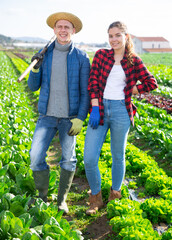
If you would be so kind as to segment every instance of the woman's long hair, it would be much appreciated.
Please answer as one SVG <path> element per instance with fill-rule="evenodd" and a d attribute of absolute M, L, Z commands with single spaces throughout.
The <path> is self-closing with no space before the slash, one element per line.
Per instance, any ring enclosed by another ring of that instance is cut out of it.
<path fill-rule="evenodd" d="M 128 67 L 129 66 L 133 65 L 133 56 L 137 54 L 135 53 L 134 49 L 133 42 L 131 38 L 130 34 L 128 34 L 127 26 L 122 22 L 118 21 L 115 22 L 112 23 L 112 25 L 111 23 L 108 29 L 108 33 L 110 29 L 114 27 L 116 27 L 120 29 L 125 35 L 128 35 L 128 37 L 126 41 L 125 48 L 127 50 L 126 55 L 128 61 L 127 65 L 128 63 Z"/>

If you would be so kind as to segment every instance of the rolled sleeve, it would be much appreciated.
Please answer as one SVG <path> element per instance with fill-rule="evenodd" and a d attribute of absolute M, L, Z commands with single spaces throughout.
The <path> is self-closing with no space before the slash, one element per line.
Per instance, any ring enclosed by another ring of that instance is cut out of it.
<path fill-rule="evenodd" d="M 136 76 L 137 80 L 138 80 L 142 83 L 137 85 L 137 88 L 140 94 L 145 92 L 149 92 L 157 88 L 158 88 L 157 82 L 154 76 L 151 74 L 143 63 L 141 59 L 139 58 L 138 57 L 138 61 L 136 65 Z"/>

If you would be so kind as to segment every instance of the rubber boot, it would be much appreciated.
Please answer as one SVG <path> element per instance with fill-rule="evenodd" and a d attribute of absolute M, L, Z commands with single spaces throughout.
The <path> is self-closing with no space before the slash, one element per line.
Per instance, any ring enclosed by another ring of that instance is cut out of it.
<path fill-rule="evenodd" d="M 96 213 L 99 209 L 103 207 L 102 195 L 101 190 L 98 194 L 94 195 L 93 195 L 90 193 L 89 199 L 90 207 L 87 211 L 86 209 L 86 213 L 87 215 L 96 214 Z"/>
<path fill-rule="evenodd" d="M 121 192 L 121 190 L 118 191 L 114 190 L 111 188 L 110 191 L 110 195 L 108 199 L 109 202 L 112 200 L 116 199 L 120 199 L 122 197 Z"/>
<path fill-rule="evenodd" d="M 65 214 L 67 214 L 69 210 L 68 209 L 67 202 L 66 204 L 67 195 L 70 189 L 73 179 L 75 172 L 76 171 L 68 171 L 64 169 L 61 169 L 60 180 L 59 184 L 58 195 L 57 202 L 59 211 L 62 210 L 63 210 Z"/>
<path fill-rule="evenodd" d="M 36 188 L 39 192 L 39 197 L 45 202 L 47 202 L 47 196 L 49 185 L 49 169 L 45 169 L 47 170 L 39 171 L 33 171 L 33 175 L 35 183 L 35 186 Z"/>

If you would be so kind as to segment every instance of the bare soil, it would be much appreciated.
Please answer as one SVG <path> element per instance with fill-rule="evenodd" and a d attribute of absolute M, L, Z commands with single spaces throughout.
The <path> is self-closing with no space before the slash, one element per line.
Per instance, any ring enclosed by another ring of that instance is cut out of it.
<path fill-rule="evenodd" d="M 113 233 L 111 227 L 108 223 L 108 221 L 106 213 L 104 212 L 101 216 L 95 219 L 95 218 L 91 216 L 89 217 L 94 219 L 95 220 L 90 219 L 90 224 L 81 229 L 81 231 L 85 240 L 105 240 L 116 239 L 112 237 Z M 50 169 L 58 165 L 58 161 L 60 157 L 61 153 L 61 148 L 60 144 L 58 140 L 58 136 L 56 136 L 52 143 L 48 152 L 47 151 L 48 159 L 48 164 L 50 165 Z M 75 176 L 72 184 L 71 191 L 72 191 L 77 188 L 77 192 L 81 192 L 85 190 L 89 190 L 89 186 L 86 178 L 85 177 L 81 177 Z M 85 206 L 88 201 L 88 196 L 87 198 L 76 202 L 75 201 L 69 202 L 68 203 L 70 207 L 71 203 L 73 205 L 80 205 Z M 74 216 L 69 215 L 64 217 L 69 221 L 73 221 L 80 216 Z"/>
<path fill-rule="evenodd" d="M 87 228 L 86 232 L 84 234 L 84 239 L 91 239 L 89 240 L 96 239 L 94 240 L 113 239 L 109 236 L 111 235 L 112 237 L 112 232 L 111 227 L 108 223 L 108 219 L 107 219 L 106 215 L 103 215 L 95 221 L 88 225 Z"/>
<path fill-rule="evenodd" d="M 90 219 L 91 223 L 87 225 L 85 229 L 82 229 L 84 239 L 89 240 L 94 240 L 92 239 L 99 240 L 103 240 L 108 239 L 106 240 L 113 239 L 111 237 L 113 233 L 111 227 L 108 223 L 109 220 L 108 220 L 106 212 L 105 211 L 102 215 L 94 220 Z M 89 186 L 87 181 L 86 178 L 75 177 L 73 181 L 73 184 L 79 193 L 85 190 L 89 190 Z M 77 205 L 83 205 L 83 206 L 87 205 L 88 199 L 88 197 L 80 201 L 70 203 L 68 204 Z M 70 218 L 65 218 L 68 220 L 72 220 L 71 216 Z M 90 218 L 95 218 L 91 216 L 90 216 Z M 76 216 L 73 217 L 76 218 Z"/>

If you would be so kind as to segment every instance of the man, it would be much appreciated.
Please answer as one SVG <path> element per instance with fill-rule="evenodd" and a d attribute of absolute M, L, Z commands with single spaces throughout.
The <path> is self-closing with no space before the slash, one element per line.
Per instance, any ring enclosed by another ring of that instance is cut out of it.
<path fill-rule="evenodd" d="M 89 59 L 86 53 L 76 48 L 71 40 L 72 35 L 78 32 L 82 29 L 82 23 L 80 19 L 71 13 L 63 12 L 51 14 L 47 19 L 47 25 L 53 28 L 57 39 L 49 46 L 47 51 L 43 57 L 39 52 L 33 56 L 32 60 L 37 59 L 39 60 L 30 73 L 28 81 L 29 88 L 33 91 L 40 89 L 40 92 L 38 105 L 39 117 L 36 126 L 30 151 L 31 165 L 36 188 L 39 192 L 39 197 L 43 199 L 46 203 L 49 184 L 49 167 L 45 160 L 47 151 L 51 142 L 57 131 L 59 134 L 59 138 L 62 149 L 62 156 L 60 162 L 61 172 L 58 193 L 58 208 L 66 213 L 68 212 L 68 208 L 66 202 L 67 195 L 70 189 L 74 175 L 77 161 L 75 152 L 76 136 L 81 130 L 84 121 L 87 115 L 89 106 L 89 98 L 87 89 L 90 67 Z"/>

